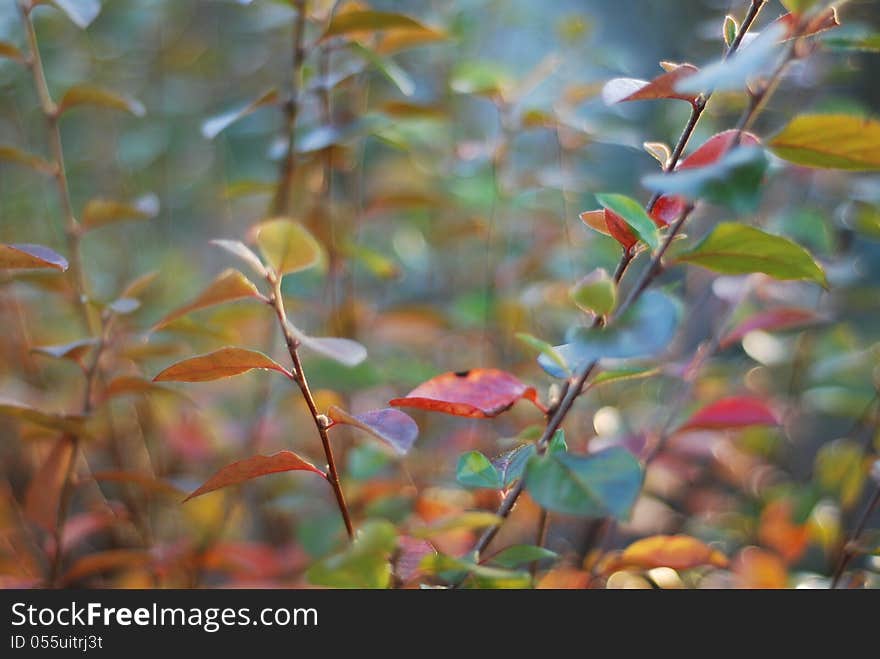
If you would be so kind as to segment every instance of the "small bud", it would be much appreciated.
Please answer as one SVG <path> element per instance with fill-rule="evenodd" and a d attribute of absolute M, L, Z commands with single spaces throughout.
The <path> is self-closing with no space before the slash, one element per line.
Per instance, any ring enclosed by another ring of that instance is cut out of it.
<path fill-rule="evenodd" d="M 316 415 L 316 421 L 321 428 L 326 430 L 328 428 L 332 425 L 331 421 L 327 416 L 323 414 Z"/>

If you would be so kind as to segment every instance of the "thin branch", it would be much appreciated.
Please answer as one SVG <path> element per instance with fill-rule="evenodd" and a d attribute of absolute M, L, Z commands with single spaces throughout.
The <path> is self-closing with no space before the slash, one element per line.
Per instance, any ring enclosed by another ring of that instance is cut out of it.
<path fill-rule="evenodd" d="M 299 342 L 292 331 L 285 309 L 281 289 L 281 277 L 270 272 L 267 276 L 267 280 L 272 289 L 271 304 L 276 314 L 293 366 L 293 379 L 299 388 L 310 412 L 321 440 L 328 468 L 327 479 L 333 490 L 339 510 L 345 524 L 346 530 L 350 540 L 354 535 L 354 529 L 341 486 L 328 432 L 329 422 L 324 415 L 319 412 L 313 396 L 298 352 Z"/>

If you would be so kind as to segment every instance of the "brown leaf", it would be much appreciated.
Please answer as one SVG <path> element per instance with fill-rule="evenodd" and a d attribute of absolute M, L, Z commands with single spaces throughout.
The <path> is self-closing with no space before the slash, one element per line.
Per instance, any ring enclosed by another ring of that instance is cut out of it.
<path fill-rule="evenodd" d="M 77 560 L 63 576 L 61 580 L 62 584 L 69 585 L 89 576 L 122 568 L 144 567 L 153 563 L 153 557 L 148 551 L 132 549 L 115 549 L 96 553 L 88 554 Z"/>
<path fill-rule="evenodd" d="M 741 340 L 748 333 L 755 330 L 784 330 L 808 326 L 823 322 L 825 318 L 808 309 L 792 308 L 778 308 L 758 313 L 748 318 L 735 327 L 731 332 L 724 336 L 719 345 L 723 349 Z"/>
<path fill-rule="evenodd" d="M 16 418 L 52 430 L 58 430 L 78 436 L 85 435 L 85 427 L 86 417 L 79 415 L 47 412 L 15 401 L 0 399 L 0 416 L 6 416 Z"/>
<path fill-rule="evenodd" d="M 41 157 L 7 145 L 0 145 L 0 160 L 11 162 L 31 168 L 46 174 L 54 174 L 55 170 L 55 165 Z"/>
<path fill-rule="evenodd" d="M 39 346 L 33 347 L 30 351 L 58 359 L 67 359 L 81 365 L 83 364 L 83 358 L 97 342 L 96 339 L 83 339 L 66 344 L 59 345 Z"/>
<path fill-rule="evenodd" d="M 188 303 L 172 312 L 156 323 L 153 329 L 158 330 L 175 320 L 194 311 L 231 301 L 249 298 L 264 299 L 256 287 L 248 278 L 236 269 L 228 269 L 223 272 L 196 297 Z"/>
<path fill-rule="evenodd" d="M 139 101 L 102 88 L 86 84 L 73 86 L 65 92 L 58 106 L 58 112 L 61 113 L 72 108 L 84 105 L 103 107 L 125 111 L 135 116 L 140 117 L 144 116 L 146 112 L 144 107 Z"/>
<path fill-rule="evenodd" d="M 151 493 L 178 496 L 183 493 L 181 490 L 166 481 L 157 478 L 151 474 L 122 470 L 107 470 L 95 472 L 92 475 L 96 482 L 118 482 L 132 484 L 137 486 L 144 491 Z"/>
<path fill-rule="evenodd" d="M 66 435 L 58 439 L 40 466 L 33 475 L 25 496 L 25 514 L 27 518 L 48 532 L 52 532 L 56 526 L 59 504 L 66 475 L 74 455 L 74 447 L 72 438 Z"/>
<path fill-rule="evenodd" d="M 390 405 L 400 407 L 412 407 L 461 416 L 479 418 L 495 417 L 510 408 L 517 400 L 524 398 L 538 405 L 536 391 L 522 382 L 512 374 L 496 369 L 474 369 L 463 372 L 442 374 L 425 382 L 414 389 L 405 397 L 391 400 Z"/>
<path fill-rule="evenodd" d="M 318 474 L 326 478 L 326 474 L 320 469 L 291 451 L 283 450 L 269 456 L 259 455 L 233 463 L 219 470 L 201 486 L 184 499 L 184 502 L 212 491 L 233 485 L 265 475 L 275 473 L 290 471 L 310 471 Z"/>
<path fill-rule="evenodd" d="M 272 359 L 260 352 L 236 347 L 225 347 L 213 352 L 180 361 L 166 368 L 153 378 L 154 382 L 161 381 L 196 382 L 208 381 L 230 377 L 255 369 L 275 370 L 292 379 L 292 374 Z"/>
<path fill-rule="evenodd" d="M 82 216 L 82 225 L 87 229 L 95 229 L 113 223 L 130 220 L 147 220 L 155 217 L 159 210 L 159 202 L 157 197 L 151 193 L 129 202 L 124 202 L 110 199 L 98 198 L 90 200 L 85 206 Z"/>
<path fill-rule="evenodd" d="M 666 99 L 674 99 L 683 100 L 693 103 L 696 98 L 696 94 L 684 94 L 675 90 L 677 83 L 684 78 L 697 72 L 698 68 L 690 64 L 682 64 L 650 81 L 646 81 L 629 78 L 617 78 L 610 81 L 603 88 L 602 95 L 604 102 L 609 105 L 621 102 L 641 100 Z"/>

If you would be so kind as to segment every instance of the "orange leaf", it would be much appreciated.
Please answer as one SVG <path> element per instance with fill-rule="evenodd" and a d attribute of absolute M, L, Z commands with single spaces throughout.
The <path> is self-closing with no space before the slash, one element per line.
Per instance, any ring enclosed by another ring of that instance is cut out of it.
<path fill-rule="evenodd" d="M 237 270 L 231 268 L 224 271 L 195 298 L 190 302 L 167 315 L 154 326 L 154 330 L 162 328 L 171 322 L 191 312 L 226 302 L 247 298 L 263 299 L 255 285 Z"/>
<path fill-rule="evenodd" d="M 153 378 L 153 381 L 201 382 L 225 378 L 244 373 L 253 369 L 275 370 L 292 379 L 292 374 L 272 359 L 260 352 L 236 347 L 225 347 L 213 352 L 180 361 L 166 368 Z"/>
<path fill-rule="evenodd" d="M 809 528 L 805 525 L 798 525 L 793 522 L 793 507 L 791 501 L 784 499 L 777 499 L 767 504 L 762 512 L 759 523 L 758 538 L 762 544 L 776 551 L 786 563 L 792 564 L 799 559 L 806 551 L 809 540 Z"/>
<path fill-rule="evenodd" d="M 53 531 L 56 524 L 60 499 L 66 475 L 74 455 L 72 438 L 66 435 L 58 439 L 43 462 L 37 470 L 28 487 L 25 498 L 25 515 L 32 521 L 47 531 Z"/>
<path fill-rule="evenodd" d="M 212 491 L 233 485 L 265 475 L 275 473 L 289 471 L 310 471 L 318 474 L 326 478 L 326 474 L 318 468 L 291 451 L 283 450 L 269 456 L 258 455 L 229 465 L 220 469 L 202 485 L 187 497 L 184 502 Z"/>
<path fill-rule="evenodd" d="M 737 556 L 733 562 L 732 570 L 736 577 L 738 587 L 748 589 L 781 589 L 787 586 L 788 576 L 785 564 L 776 554 L 756 547 L 745 547 Z"/>
<path fill-rule="evenodd" d="M 617 559 L 610 569 L 615 570 L 628 567 L 636 567 L 644 569 L 651 569 L 665 566 L 679 571 L 704 565 L 713 565 L 721 568 L 728 566 L 728 560 L 723 554 L 696 538 L 685 535 L 657 535 L 641 539 L 629 545 Z"/>
<path fill-rule="evenodd" d="M 590 227 L 603 234 L 611 236 L 621 244 L 625 250 L 629 251 L 638 241 L 637 237 L 633 234 L 626 222 L 617 214 L 607 209 L 602 209 L 593 211 L 587 211 L 580 214 L 581 220 Z"/>
<path fill-rule="evenodd" d="M 75 562 L 62 578 L 62 583 L 66 585 L 80 580 L 85 577 L 125 567 L 142 567 L 150 564 L 154 561 L 152 556 L 148 551 L 129 549 L 115 549 L 86 555 Z"/>
<path fill-rule="evenodd" d="M 603 99 L 607 105 L 623 102 L 642 100 L 665 99 L 676 99 L 683 100 L 693 103 L 696 98 L 696 94 L 685 94 L 676 91 L 676 85 L 680 80 L 697 72 L 698 68 L 690 64 L 682 64 L 648 82 L 629 78 L 617 78 L 610 81 L 605 85 L 602 92 Z"/>
<path fill-rule="evenodd" d="M 535 389 L 526 385 L 512 374 L 496 369 L 473 369 L 468 371 L 442 374 L 423 383 L 411 391 L 406 397 L 393 399 L 389 403 L 394 406 L 419 408 L 459 416 L 478 418 L 488 418 L 497 416 L 511 407 L 518 399 L 525 398 L 537 404 L 537 395 Z"/>
<path fill-rule="evenodd" d="M 720 348 L 725 348 L 745 337 L 745 335 L 754 330 L 782 330 L 812 325 L 824 321 L 823 317 L 808 309 L 790 308 L 778 308 L 756 314 L 745 320 L 723 338 L 720 343 Z"/>
<path fill-rule="evenodd" d="M 49 248 L 40 245 L 30 244 L 0 244 L 0 269 L 53 269 L 61 271 L 67 271 L 68 263 L 66 259 Z"/>
<path fill-rule="evenodd" d="M 775 426 L 781 424 L 775 412 L 761 399 L 745 396 L 734 396 L 721 399 L 699 410 L 682 426 L 681 430 L 739 428 L 756 425 L 762 425 Z"/>

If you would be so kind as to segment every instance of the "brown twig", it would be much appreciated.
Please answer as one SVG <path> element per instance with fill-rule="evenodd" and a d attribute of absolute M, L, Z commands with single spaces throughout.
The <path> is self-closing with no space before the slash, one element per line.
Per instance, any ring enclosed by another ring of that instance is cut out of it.
<path fill-rule="evenodd" d="M 270 301 L 279 323 L 293 366 L 292 378 L 299 388 L 312 416 L 321 440 L 328 468 L 327 479 L 333 490 L 339 510 L 344 522 L 349 539 L 354 537 L 354 529 L 341 486 L 328 432 L 329 422 L 325 416 L 319 412 L 313 396 L 298 352 L 299 342 L 292 329 L 285 310 L 281 289 L 281 277 L 270 271 L 267 275 L 267 280 L 272 290 Z"/>

